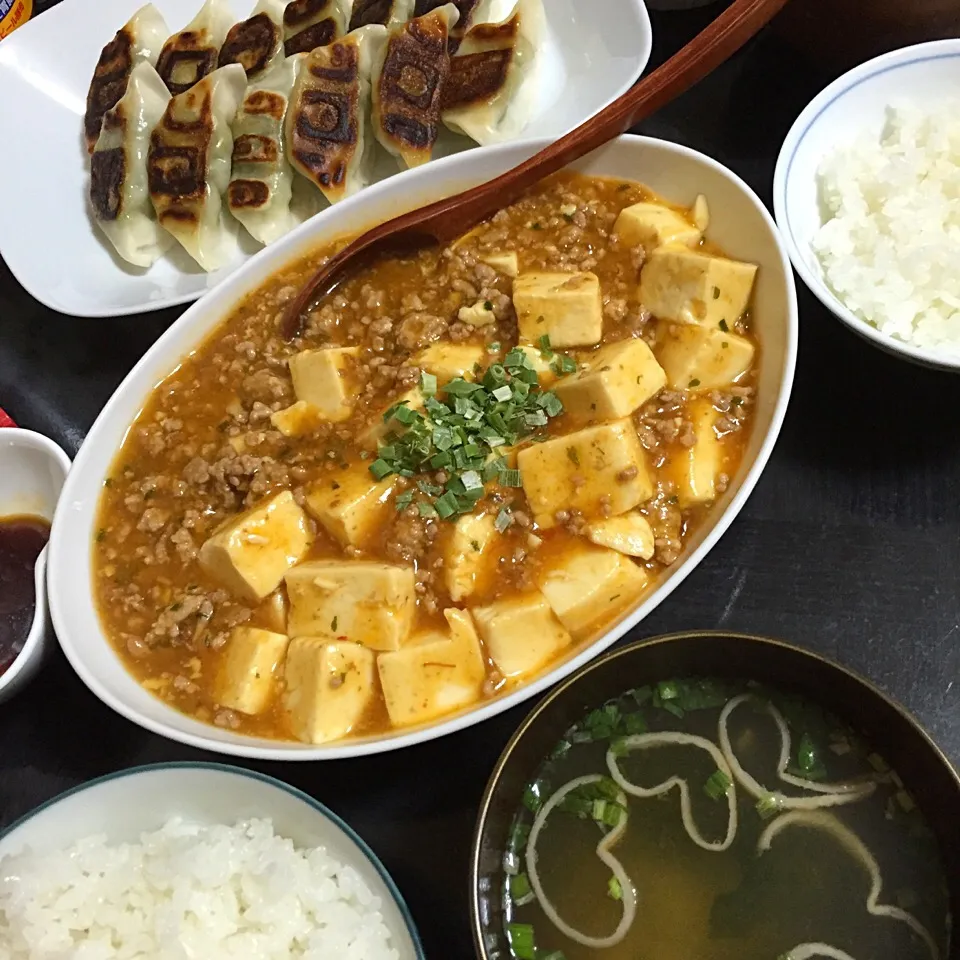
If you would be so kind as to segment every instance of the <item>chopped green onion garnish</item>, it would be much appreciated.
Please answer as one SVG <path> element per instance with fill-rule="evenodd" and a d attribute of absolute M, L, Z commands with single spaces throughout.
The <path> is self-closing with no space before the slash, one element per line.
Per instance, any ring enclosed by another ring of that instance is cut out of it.
<path fill-rule="evenodd" d="M 408 401 L 404 401 L 394 407 L 392 419 L 396 419 L 398 423 L 405 425 L 411 425 L 423 416 L 406 405 Z"/>
<path fill-rule="evenodd" d="M 714 800 L 718 800 L 725 796 L 727 796 L 732 786 L 732 781 L 724 772 L 718 769 L 707 780 L 704 787 L 704 791 L 709 798 Z"/>
<path fill-rule="evenodd" d="M 520 900 L 529 895 L 532 891 L 529 879 L 526 873 L 521 873 L 510 878 L 509 885 L 510 896 L 515 900 Z"/>
<path fill-rule="evenodd" d="M 548 360 L 554 356 L 553 350 L 551 349 L 550 338 L 548 334 L 544 334 L 539 338 L 538 343 L 540 352 L 543 358 Z"/>
<path fill-rule="evenodd" d="M 762 819 L 766 820 L 777 814 L 780 809 L 780 802 L 777 797 L 771 794 L 767 794 L 758 801 L 756 805 L 757 812 Z"/>
<path fill-rule="evenodd" d="M 392 473 L 395 472 L 393 466 L 381 458 L 376 460 L 369 466 L 369 470 L 378 481 Z"/>
<path fill-rule="evenodd" d="M 466 397 L 482 389 L 479 385 L 469 382 L 461 378 L 455 378 L 446 385 L 445 390 L 448 395 L 456 397 Z"/>
<path fill-rule="evenodd" d="M 534 929 L 531 924 L 511 923 L 507 925 L 507 934 L 511 950 L 516 960 L 536 960 L 536 953 Z"/>
<path fill-rule="evenodd" d="M 433 397 L 437 392 L 437 377 L 423 370 L 421 373 L 420 387 L 421 391 L 425 397 Z"/>
<path fill-rule="evenodd" d="M 623 894 L 622 886 L 619 880 L 614 875 L 609 879 L 608 884 L 607 893 L 610 898 L 616 901 L 622 900 Z"/>
<path fill-rule="evenodd" d="M 502 487 L 518 488 L 522 486 L 521 474 L 518 469 L 502 469 L 499 474 L 499 482 Z"/>
<path fill-rule="evenodd" d="M 647 724 L 642 714 L 638 712 L 624 715 L 623 730 L 628 735 L 635 735 L 644 733 L 647 729 Z"/>
<path fill-rule="evenodd" d="M 562 376 L 576 372 L 577 366 L 576 361 L 572 358 L 566 355 L 560 355 L 556 356 L 551 363 L 551 367 L 555 373 Z"/>
<path fill-rule="evenodd" d="M 563 410 L 563 403 L 555 393 L 547 392 L 540 395 L 538 403 L 546 412 L 549 417 L 554 417 L 560 414 Z"/>
<path fill-rule="evenodd" d="M 650 700 L 653 694 L 653 689 L 649 686 L 642 686 L 631 691 L 631 695 L 638 706 L 642 706 Z"/>
<path fill-rule="evenodd" d="M 662 703 L 662 708 L 676 717 L 682 719 L 684 716 L 684 710 L 674 702 L 669 700 Z"/>
<path fill-rule="evenodd" d="M 413 498 L 414 492 L 413 490 L 408 490 L 396 496 L 395 504 L 396 510 L 399 512 L 403 510 L 411 504 Z"/>
<path fill-rule="evenodd" d="M 495 529 L 502 534 L 511 526 L 514 521 L 509 507 L 504 506 L 499 511 L 495 520 Z"/>
<path fill-rule="evenodd" d="M 521 822 L 517 822 L 514 826 L 509 839 L 509 847 L 513 850 L 517 850 L 525 847 L 528 838 L 531 831 L 531 825 Z"/>
<path fill-rule="evenodd" d="M 474 470 L 468 470 L 461 475 L 460 480 L 463 485 L 465 491 L 478 490 L 483 490 L 483 482 L 480 474 Z"/>
<path fill-rule="evenodd" d="M 419 501 L 417 504 L 420 516 L 424 518 L 434 518 L 438 516 L 438 512 L 434 505 L 425 501 Z"/>
<path fill-rule="evenodd" d="M 412 409 L 408 400 L 393 404 L 383 417 L 392 427 L 369 470 L 378 481 L 393 474 L 418 480 L 419 491 L 440 517 L 446 519 L 472 512 L 485 494 L 483 485 L 497 479 L 504 486 L 520 486 L 519 473 L 496 460 L 495 449 L 514 445 L 524 438 L 543 439 L 541 431 L 563 408 L 558 396 L 541 391 L 528 357 L 520 350 L 510 350 L 505 364 L 493 363 L 484 373 L 480 384 L 458 377 L 445 384 L 443 401 L 436 396 L 439 384 L 435 375 L 422 371 L 419 385 L 424 396 L 422 410 Z M 437 470 L 444 470 L 448 476 L 439 484 L 421 475 Z M 500 523 L 505 530 L 510 515 L 501 513 Z M 413 500 L 397 500 L 400 510 Z M 431 516 L 428 506 L 422 515 Z"/>
<path fill-rule="evenodd" d="M 799 742 L 797 754 L 798 768 L 806 774 L 816 769 L 818 763 L 817 751 L 812 739 L 807 733 L 804 733 Z"/>
<path fill-rule="evenodd" d="M 531 812 L 535 814 L 539 811 L 542 805 L 543 801 L 540 795 L 540 789 L 538 783 L 533 783 L 528 785 L 523 794 L 523 804 Z"/>
<path fill-rule="evenodd" d="M 679 688 L 677 683 L 672 681 L 664 681 L 658 684 L 657 689 L 660 699 L 664 701 L 668 700 L 675 699 L 679 696 Z"/>

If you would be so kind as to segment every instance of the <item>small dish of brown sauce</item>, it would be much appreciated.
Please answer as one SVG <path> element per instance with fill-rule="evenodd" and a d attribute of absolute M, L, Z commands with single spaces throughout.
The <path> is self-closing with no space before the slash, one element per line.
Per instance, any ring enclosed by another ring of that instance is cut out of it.
<path fill-rule="evenodd" d="M 39 516 L 22 514 L 0 517 L 0 676 L 8 669 L 22 648 L 33 625 L 37 601 L 35 581 L 35 569 L 39 555 L 49 539 L 50 527 L 49 521 Z"/>

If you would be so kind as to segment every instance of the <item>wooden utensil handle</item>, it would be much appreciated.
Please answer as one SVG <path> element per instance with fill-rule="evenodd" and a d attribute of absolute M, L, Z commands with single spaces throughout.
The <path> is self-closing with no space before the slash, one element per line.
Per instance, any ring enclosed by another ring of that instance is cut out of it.
<path fill-rule="evenodd" d="M 516 201 L 527 189 L 619 135 L 709 74 L 767 23 L 788 0 L 736 0 L 722 14 L 672 58 L 591 119 L 523 163 L 491 181 L 380 224 L 347 245 L 314 273 L 288 307 L 281 325 L 282 335 L 289 340 L 302 329 L 302 313 L 318 290 L 327 293 L 341 281 L 350 268 L 375 255 L 413 249 L 435 241 L 450 243 L 502 208 Z"/>
<path fill-rule="evenodd" d="M 752 37 L 786 4 L 787 0 L 736 0 L 722 14 L 669 60 L 592 118 L 501 177 L 436 204 L 428 220 L 420 221 L 423 228 L 432 228 L 441 242 L 450 242 L 497 210 L 514 202 L 528 189 L 545 177 L 560 170 L 623 133 L 707 76 Z"/>

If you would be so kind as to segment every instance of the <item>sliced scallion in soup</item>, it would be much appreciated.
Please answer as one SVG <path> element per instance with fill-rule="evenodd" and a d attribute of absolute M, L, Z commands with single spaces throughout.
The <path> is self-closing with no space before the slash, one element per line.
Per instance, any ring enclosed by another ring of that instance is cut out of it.
<path fill-rule="evenodd" d="M 96 592 L 103 625 L 129 668 L 146 688 L 191 716 L 255 735 L 319 743 L 424 724 L 520 685 L 588 642 L 633 607 L 682 554 L 687 541 L 714 509 L 739 468 L 754 413 L 757 351 L 749 310 L 756 267 L 724 257 L 704 239 L 709 217 L 704 197 L 688 209 L 672 207 L 637 184 L 563 173 L 450 246 L 370 265 L 308 311 L 301 335 L 290 343 L 280 335 L 284 309 L 319 259 L 311 257 L 272 278 L 245 301 L 148 399 L 105 482 L 94 548 Z"/>
<path fill-rule="evenodd" d="M 942 866 L 936 843 L 899 776 L 860 737 L 813 704 L 758 685 L 697 678 L 670 681 L 631 691 L 591 712 L 559 741 L 523 795 L 504 857 L 505 933 L 515 960 L 636 960 L 688 960 L 693 957 L 715 960 L 928 960 L 948 957 L 949 914 Z"/>

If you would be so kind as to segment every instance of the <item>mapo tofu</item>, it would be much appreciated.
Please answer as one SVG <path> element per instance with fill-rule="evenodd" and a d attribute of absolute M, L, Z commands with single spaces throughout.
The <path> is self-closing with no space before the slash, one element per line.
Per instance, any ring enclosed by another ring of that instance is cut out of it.
<path fill-rule="evenodd" d="M 280 328 L 286 306 L 327 249 L 280 272 L 249 298 L 156 390 L 134 425 L 104 486 L 94 550 L 96 587 L 102 621 L 125 664 L 149 691 L 193 717 L 253 735 L 320 743 L 411 728 L 462 711 L 526 682 L 595 638 L 632 609 L 682 556 L 689 536 L 722 498 L 738 469 L 751 424 L 757 350 L 749 313 L 757 267 L 729 258 L 706 241 L 709 197 L 686 209 L 668 204 L 638 184 L 565 173 L 546 182 L 450 247 L 373 263 L 307 310 L 299 334 L 288 341 Z"/>

